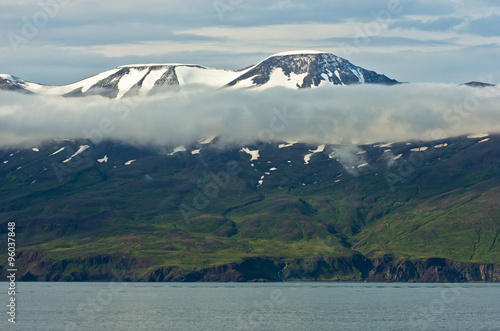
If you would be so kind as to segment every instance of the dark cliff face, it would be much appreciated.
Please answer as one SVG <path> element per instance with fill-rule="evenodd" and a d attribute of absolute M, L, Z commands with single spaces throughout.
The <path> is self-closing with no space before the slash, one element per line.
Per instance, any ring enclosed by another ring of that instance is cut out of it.
<path fill-rule="evenodd" d="M 255 257 L 257 258 L 247 258 L 237 262 L 188 272 L 181 272 L 178 268 L 172 267 L 161 268 L 157 269 L 151 273 L 147 281 L 158 281 L 163 282 L 167 281 L 206 282 L 256 282 L 283 281 L 280 277 L 280 270 L 284 268 L 286 264 L 273 259 L 263 258 Z"/>
<path fill-rule="evenodd" d="M 298 259 L 288 264 L 275 258 L 248 258 L 232 263 L 195 270 L 183 270 L 176 267 L 155 267 L 156 261 L 117 256 L 94 256 L 73 260 L 55 261 L 33 251 L 26 251 L 19 254 L 18 261 L 22 275 L 18 280 L 25 281 L 115 281 L 184 282 L 246 282 L 291 281 L 326 281 L 330 280 L 343 281 L 404 282 L 500 282 L 500 265 L 471 263 L 455 263 L 447 259 L 437 258 L 396 261 L 387 255 L 372 261 L 357 252 L 350 257 Z"/>
<path fill-rule="evenodd" d="M 102 255 L 83 257 L 80 259 L 67 259 L 56 261 L 36 251 L 28 250 L 18 254 L 16 261 L 21 272 L 20 281 L 140 281 L 141 279 L 134 277 L 134 271 L 147 269 L 156 262 L 152 260 L 147 260 L 121 256 L 108 256 Z"/>
<path fill-rule="evenodd" d="M 219 282 L 229 282 L 282 281 L 280 272 L 286 264 L 275 259 L 265 258 L 246 258 L 233 263 L 195 270 L 183 270 L 177 267 L 155 267 L 157 261 L 120 256 L 97 256 L 83 257 L 77 260 L 73 259 L 58 261 L 48 258 L 42 254 L 34 251 L 23 251 L 16 258 L 21 272 L 20 281 L 138 281 L 161 282 L 206 282 L 210 281 Z M 6 274 L 5 270 L 0 269 L 0 274 Z"/>
<path fill-rule="evenodd" d="M 374 261 L 373 268 L 368 275 L 367 280 L 374 281 L 405 282 L 470 282 L 481 281 L 496 282 L 500 281 L 500 266 L 492 264 L 467 263 L 453 262 L 447 259 L 437 258 L 418 259 L 413 261 L 407 260 L 399 262 L 393 262 L 392 258 L 387 255 Z"/>
<path fill-rule="evenodd" d="M 301 281 L 342 280 L 347 280 L 357 281 L 365 279 L 372 268 L 372 262 L 364 256 L 358 253 L 356 253 L 351 256 L 341 257 L 323 257 L 307 259 L 299 259 L 292 262 L 283 270 L 283 279 L 297 281 Z"/>

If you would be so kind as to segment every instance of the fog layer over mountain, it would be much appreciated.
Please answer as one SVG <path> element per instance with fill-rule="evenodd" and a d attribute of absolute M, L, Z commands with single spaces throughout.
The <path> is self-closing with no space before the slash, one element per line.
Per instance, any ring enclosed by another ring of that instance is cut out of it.
<path fill-rule="evenodd" d="M 91 138 L 95 144 L 105 139 L 116 139 L 138 144 L 154 144 L 185 145 L 210 136 L 220 136 L 223 144 L 246 144 L 257 141 L 296 141 L 312 143 L 330 143 L 355 144 L 402 141 L 415 139 L 432 140 L 465 134 L 500 132 L 500 91 L 499 87 L 477 88 L 440 84 L 402 84 L 394 86 L 363 85 L 296 90 L 273 88 L 261 91 L 225 89 L 214 92 L 197 86 L 179 91 L 169 91 L 146 97 L 130 97 L 117 100 L 112 100 L 98 96 L 71 98 L 28 95 L 8 92 L 0 92 L 0 144 L 4 146 L 18 144 L 31 144 L 54 138 Z"/>

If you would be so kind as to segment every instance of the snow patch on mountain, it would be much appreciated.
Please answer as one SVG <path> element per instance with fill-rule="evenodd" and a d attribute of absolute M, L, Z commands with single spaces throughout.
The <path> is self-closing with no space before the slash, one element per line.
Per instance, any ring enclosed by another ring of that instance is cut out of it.
<path fill-rule="evenodd" d="M 467 136 L 468 139 L 479 139 L 484 138 L 489 136 L 489 134 L 475 134 Z"/>
<path fill-rule="evenodd" d="M 57 154 L 61 152 L 66 148 L 64 147 L 61 148 L 55 152 L 49 155 L 50 156 L 56 155 Z"/>
<path fill-rule="evenodd" d="M 411 149 L 412 152 L 420 152 L 425 151 L 429 148 L 428 147 L 424 147 L 426 146 L 422 147 Z"/>
<path fill-rule="evenodd" d="M 179 152 L 185 152 L 186 150 L 185 146 L 179 146 L 175 148 L 174 148 L 173 152 L 166 154 L 170 156 L 175 154 Z"/>
<path fill-rule="evenodd" d="M 360 71 L 359 68 L 353 69 L 352 67 L 350 70 L 354 75 L 358 77 L 360 83 L 364 84 L 365 83 L 365 79 L 363 75 Z"/>
<path fill-rule="evenodd" d="M 343 83 L 338 70 L 334 70 L 336 71 L 334 72 L 336 76 L 339 80 L 342 86 L 345 86 L 345 84 Z M 327 80 L 326 78 L 325 80 Z"/>
<path fill-rule="evenodd" d="M 297 141 L 289 141 L 291 142 L 286 142 L 286 144 L 279 144 L 278 147 L 279 148 L 281 149 L 282 148 L 290 147 L 299 142 Z"/>
<path fill-rule="evenodd" d="M 246 147 L 239 150 L 242 152 L 244 152 L 250 155 L 251 155 L 251 157 L 250 161 L 256 160 L 260 157 L 259 152 L 259 150 L 250 150 L 250 149 Z"/>
<path fill-rule="evenodd" d="M 119 90 L 118 94 L 116 98 L 119 99 L 123 97 L 128 91 L 142 79 L 143 79 L 145 75 L 149 72 L 149 69 L 144 69 L 140 70 L 132 68 L 131 68 L 128 73 L 123 76 L 120 80 L 118 84 L 118 90 Z"/>
<path fill-rule="evenodd" d="M 177 66 L 175 69 L 180 85 L 182 86 L 195 84 L 220 87 L 226 84 L 230 81 L 238 77 L 242 72 L 228 71 L 219 69 L 215 69 L 199 66 Z"/>
<path fill-rule="evenodd" d="M 292 89 L 296 89 L 302 85 L 304 79 L 308 74 L 307 72 L 300 74 L 291 73 L 287 76 L 281 68 L 276 68 L 271 74 L 267 83 L 257 88 L 261 89 L 275 87 L 284 87 Z"/>
<path fill-rule="evenodd" d="M 304 156 L 304 162 L 305 164 L 309 164 L 309 162 L 313 154 L 318 153 L 320 153 L 324 151 L 325 145 L 319 145 L 317 149 L 315 150 L 309 150 L 311 153 Z"/>
<path fill-rule="evenodd" d="M 76 152 L 71 156 L 67 159 L 62 162 L 65 163 L 66 163 L 70 161 L 76 156 L 80 154 L 89 148 L 91 147 L 88 145 L 81 145 L 78 150 L 77 152 Z"/>
<path fill-rule="evenodd" d="M 217 136 L 213 136 L 203 139 L 198 140 L 198 143 L 203 145 L 204 144 L 210 144 L 216 137 Z"/>
<path fill-rule="evenodd" d="M 81 86 L 81 92 L 84 93 L 88 91 L 89 89 L 100 81 L 114 74 L 120 70 L 117 67 L 116 69 L 110 70 L 83 80 Z M 74 83 L 75 87 L 81 84 L 80 83 Z M 70 92 L 71 91 L 67 91 L 66 93 Z"/>
<path fill-rule="evenodd" d="M 35 83 L 29 82 L 25 82 L 26 89 L 31 92 L 42 95 L 63 95 L 74 91 L 80 89 L 82 93 L 86 93 L 89 89 L 100 81 L 110 76 L 119 71 L 119 69 L 117 68 L 90 77 L 78 82 L 69 85 L 53 86 L 43 85 Z"/>
<path fill-rule="evenodd" d="M 144 78 L 141 89 L 140 90 L 140 95 L 142 96 L 146 95 L 152 90 L 155 85 L 156 82 L 165 74 L 168 69 L 166 68 L 160 68 L 162 69 L 155 70 L 151 70 L 151 72 Z"/>
<path fill-rule="evenodd" d="M 107 155 L 106 154 L 103 158 L 96 160 L 100 163 L 107 163 L 108 159 Z"/>

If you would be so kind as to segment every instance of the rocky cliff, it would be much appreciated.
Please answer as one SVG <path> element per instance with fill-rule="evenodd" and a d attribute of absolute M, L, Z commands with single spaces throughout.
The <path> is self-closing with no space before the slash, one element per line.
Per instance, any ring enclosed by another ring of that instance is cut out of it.
<path fill-rule="evenodd" d="M 138 281 L 161 282 L 241 282 L 294 281 L 362 281 L 387 282 L 500 282 L 500 265 L 456 262 L 440 258 L 432 258 L 398 261 L 387 255 L 372 261 L 358 253 L 348 257 L 299 259 L 288 263 L 277 259 L 261 257 L 247 258 L 232 263 L 194 270 L 184 270 L 174 266 L 156 267 L 155 261 L 117 256 L 95 256 L 72 260 L 55 261 L 37 252 L 26 251 L 19 254 L 17 259 L 22 276 L 18 279 L 22 281 Z"/>

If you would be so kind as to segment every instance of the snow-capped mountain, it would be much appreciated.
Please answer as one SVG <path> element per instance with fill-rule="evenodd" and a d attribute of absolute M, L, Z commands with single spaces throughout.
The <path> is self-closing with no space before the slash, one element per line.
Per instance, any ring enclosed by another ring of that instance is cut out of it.
<path fill-rule="evenodd" d="M 398 82 L 385 76 L 354 65 L 347 60 L 329 53 L 310 51 L 296 51 L 276 54 L 267 58 L 251 68 L 234 80 L 229 83 L 228 86 L 245 87 L 252 87 L 256 86 L 261 87 L 282 86 L 292 88 L 304 88 L 329 84 L 338 85 L 347 85 L 365 83 L 385 84 L 390 85 L 397 84 Z"/>
<path fill-rule="evenodd" d="M 0 90 L 15 91 L 30 93 L 32 93 L 30 91 L 26 89 L 26 82 L 23 80 L 17 77 L 11 76 L 12 75 L 1 74 L 0 77 Z"/>
<path fill-rule="evenodd" d="M 19 90 L 42 95 L 82 96 L 87 95 L 100 95 L 112 98 L 120 98 L 126 96 L 151 94 L 168 86 L 176 88 L 192 84 L 196 84 L 219 87 L 238 76 L 238 72 L 214 69 L 196 65 L 172 64 L 154 64 L 150 65 L 130 65 L 118 67 L 69 85 L 55 86 L 43 85 L 26 81 L 10 75 L 0 75 L 0 89 L 9 90 Z"/>
<path fill-rule="evenodd" d="M 257 88 L 261 89 L 280 86 L 293 89 L 313 87 L 324 85 L 346 85 L 367 83 L 392 85 L 398 82 L 385 76 L 354 65 L 347 60 L 328 53 L 313 51 L 295 51 L 272 55 L 257 64 L 241 70 L 234 71 L 211 68 L 199 65 L 181 64 L 142 64 L 121 66 L 104 72 L 69 85 L 53 86 L 39 84 L 26 81 L 11 75 L 0 75 L 0 90 L 18 91 L 43 95 L 81 96 L 88 95 L 100 95 L 111 98 L 120 98 L 128 96 L 139 95 L 143 96 L 155 93 L 167 87 L 178 89 L 184 86 L 202 85 L 214 88 Z"/>

